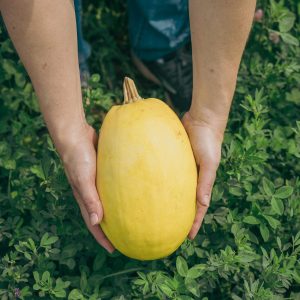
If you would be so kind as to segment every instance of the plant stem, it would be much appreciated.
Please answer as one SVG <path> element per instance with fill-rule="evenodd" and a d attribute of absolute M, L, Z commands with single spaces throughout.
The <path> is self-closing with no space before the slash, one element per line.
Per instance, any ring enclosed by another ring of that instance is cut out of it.
<path fill-rule="evenodd" d="M 130 269 L 114 273 L 107 275 L 102 277 L 102 279 L 104 279 L 117 276 L 125 274 L 139 271 L 147 269 L 145 268 L 133 268 L 131 269 Z"/>

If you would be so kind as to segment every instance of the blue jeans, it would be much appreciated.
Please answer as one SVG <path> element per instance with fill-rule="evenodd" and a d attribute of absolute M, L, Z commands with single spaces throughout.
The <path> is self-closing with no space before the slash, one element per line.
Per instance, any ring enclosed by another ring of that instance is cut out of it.
<path fill-rule="evenodd" d="M 128 0 L 129 28 L 129 34 L 132 51 L 140 58 L 147 61 L 156 60 L 174 51 L 190 41 L 190 35 L 188 9 L 188 0 Z M 81 23 L 81 0 L 74 0 L 76 16 L 78 41 L 79 62 L 84 63 L 90 55 L 91 50 L 89 45 L 83 38 Z"/>
<path fill-rule="evenodd" d="M 190 34 L 188 8 L 188 0 L 128 0 L 129 28 L 129 34 L 132 51 L 140 58 L 147 61 L 156 60 L 174 51 L 190 41 Z"/>
<path fill-rule="evenodd" d="M 84 65 L 87 67 L 87 60 L 89 57 L 91 53 L 91 47 L 88 43 L 83 37 L 82 26 L 82 14 L 81 16 L 82 10 L 82 5 L 81 0 L 74 0 L 75 11 L 76 17 L 77 37 L 78 48 L 79 64 Z"/>

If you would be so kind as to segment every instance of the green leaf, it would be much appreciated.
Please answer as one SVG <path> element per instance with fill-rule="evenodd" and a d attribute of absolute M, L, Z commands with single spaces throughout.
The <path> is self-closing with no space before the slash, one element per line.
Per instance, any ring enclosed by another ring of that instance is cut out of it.
<path fill-rule="evenodd" d="M 239 197 L 243 195 L 242 190 L 240 187 L 236 186 L 233 186 L 229 187 L 229 193 L 235 196 L 238 196 Z"/>
<path fill-rule="evenodd" d="M 136 279 L 135 281 L 134 279 L 134 284 L 136 285 L 140 285 L 143 286 L 147 283 L 142 279 Z"/>
<path fill-rule="evenodd" d="M 61 262 L 61 264 L 65 264 L 70 270 L 73 270 L 76 264 L 75 260 L 72 258 L 68 258 Z M 51 252 L 53 251 L 48 251 Z"/>
<path fill-rule="evenodd" d="M 296 19 L 294 14 L 292 13 L 285 13 L 279 20 L 279 28 L 280 32 L 285 33 L 291 30 L 294 25 Z"/>
<path fill-rule="evenodd" d="M 192 267 L 192 268 L 188 270 L 187 275 L 186 277 L 191 279 L 195 279 L 199 277 L 204 274 L 206 266 L 205 264 L 199 264 Z"/>
<path fill-rule="evenodd" d="M 295 246 L 300 245 L 300 231 L 295 235 L 297 236 L 293 237 L 293 242 Z"/>
<path fill-rule="evenodd" d="M 79 292 L 81 291 L 77 289 L 73 289 L 68 296 L 68 300 L 83 300 L 85 299 L 81 292 Z"/>
<path fill-rule="evenodd" d="M 260 230 L 260 234 L 261 232 L 262 237 L 265 242 L 268 241 L 269 237 L 269 230 L 265 224 L 261 223 L 259 228 Z"/>
<path fill-rule="evenodd" d="M 200 297 L 200 287 L 197 281 L 193 279 L 186 278 L 185 283 L 186 287 L 191 293 L 197 297 Z"/>
<path fill-rule="evenodd" d="M 100 75 L 98 74 L 92 74 L 91 78 L 90 76 L 90 81 L 94 83 L 98 83 L 100 80 Z"/>
<path fill-rule="evenodd" d="M 49 236 L 48 233 L 45 233 L 43 237 L 42 238 L 40 245 L 41 247 L 45 247 L 50 246 L 50 245 L 55 243 L 59 238 L 56 236 L 47 237 Z"/>
<path fill-rule="evenodd" d="M 81 291 L 85 292 L 87 288 L 88 284 L 87 277 L 86 273 L 83 271 L 81 275 L 80 282 L 80 287 Z"/>
<path fill-rule="evenodd" d="M 50 170 L 51 166 L 51 160 L 49 156 L 43 156 L 43 158 L 41 162 L 41 165 L 44 177 L 47 178 L 49 175 Z"/>
<path fill-rule="evenodd" d="M 220 201 L 222 198 L 224 193 L 224 189 L 221 185 L 215 184 L 214 188 L 213 189 L 212 196 L 212 200 L 213 202 Z"/>
<path fill-rule="evenodd" d="M 275 192 L 274 197 L 280 198 L 283 199 L 290 197 L 293 193 L 293 187 L 289 186 L 283 186 L 281 187 Z"/>
<path fill-rule="evenodd" d="M 44 244 L 47 240 L 49 236 L 49 235 L 47 232 L 43 234 L 45 235 L 42 236 L 42 238 L 40 242 L 40 246 L 43 246 Z"/>
<path fill-rule="evenodd" d="M 299 40 L 290 34 L 288 33 L 280 33 L 280 35 L 283 41 L 287 44 L 295 46 L 299 46 Z"/>
<path fill-rule="evenodd" d="M 173 296 L 173 292 L 170 287 L 164 284 L 160 284 L 159 287 L 162 291 L 163 293 L 167 295 L 167 296 L 171 298 Z"/>
<path fill-rule="evenodd" d="M 106 260 L 106 253 L 105 255 L 104 251 L 99 251 L 99 252 L 96 256 L 93 263 L 93 270 L 96 271 L 100 271 L 103 266 Z"/>
<path fill-rule="evenodd" d="M 24 75 L 20 73 L 16 73 L 18 74 L 15 74 L 15 82 L 18 87 L 23 88 L 26 83 L 26 79 Z"/>
<path fill-rule="evenodd" d="M 259 244 L 259 239 L 258 241 L 257 235 L 250 231 L 247 233 L 250 240 L 252 242 L 256 244 Z"/>
<path fill-rule="evenodd" d="M 271 204 L 272 208 L 277 214 L 282 215 L 284 210 L 284 206 L 282 200 L 278 198 L 273 197 L 271 200 Z"/>
<path fill-rule="evenodd" d="M 278 236 L 276 239 L 278 246 L 281 251 L 282 248 L 282 243 L 280 238 Z"/>
<path fill-rule="evenodd" d="M 53 290 L 52 293 L 58 298 L 65 298 L 66 296 L 66 291 L 64 290 Z"/>
<path fill-rule="evenodd" d="M 45 271 L 42 275 L 42 279 L 41 280 L 45 282 L 46 281 L 50 278 L 50 274 L 49 271 Z"/>
<path fill-rule="evenodd" d="M 145 274 L 141 272 L 137 272 L 137 273 L 146 283 L 147 279 L 147 278 Z"/>
<path fill-rule="evenodd" d="M 9 160 L 4 160 L 3 163 L 3 167 L 8 170 L 12 170 L 16 169 L 16 162 L 15 160 L 7 159 Z"/>
<path fill-rule="evenodd" d="M 30 238 L 29 237 L 28 242 L 30 246 L 29 248 L 33 251 L 37 250 L 36 249 L 35 243 L 34 242 L 32 238 Z"/>
<path fill-rule="evenodd" d="M 11 75 L 17 74 L 18 73 L 12 60 L 3 59 L 1 63 L 2 65 L 3 70 L 8 74 Z"/>
<path fill-rule="evenodd" d="M 243 222 L 249 224 L 255 225 L 256 224 L 260 224 L 260 222 L 256 217 L 252 216 L 246 216 L 245 218 L 244 216 Z"/>
<path fill-rule="evenodd" d="M 28 252 L 25 252 L 24 255 L 28 260 L 31 260 L 32 257 L 31 256 Z"/>
<path fill-rule="evenodd" d="M 43 245 L 48 246 L 55 243 L 57 241 L 58 241 L 59 238 L 57 236 L 53 236 L 49 238 L 48 239 L 46 243 L 46 244 Z"/>
<path fill-rule="evenodd" d="M 45 176 L 42 168 L 41 165 L 35 165 L 31 167 L 30 170 L 33 174 L 34 174 L 39 178 L 43 180 L 45 180 Z"/>
<path fill-rule="evenodd" d="M 274 229 L 275 229 L 280 225 L 280 221 L 279 221 L 276 219 L 268 215 L 263 215 L 263 216 L 268 222 L 270 226 Z"/>
<path fill-rule="evenodd" d="M 66 288 L 70 285 L 70 281 L 64 281 L 60 278 L 57 278 L 56 281 L 56 286 L 55 288 L 57 289 Z"/>
<path fill-rule="evenodd" d="M 26 287 L 22 288 L 20 293 L 23 298 L 20 299 L 22 299 L 29 298 L 27 299 L 32 299 L 32 297 L 28 298 L 30 297 L 26 297 L 28 296 L 32 296 L 32 292 L 30 291 L 30 287 L 28 286 L 24 286 Z"/>
<path fill-rule="evenodd" d="M 257 256 L 252 253 L 242 253 L 236 256 L 236 258 L 237 258 L 239 262 L 244 263 L 249 263 L 257 259 Z"/>
<path fill-rule="evenodd" d="M 180 276 L 185 277 L 187 276 L 188 268 L 188 267 L 187 263 L 183 257 L 179 256 L 178 256 L 176 260 L 176 267 L 178 272 Z"/>
<path fill-rule="evenodd" d="M 39 273 L 36 271 L 34 271 L 33 274 L 35 281 L 38 282 L 40 281 Z"/>
<path fill-rule="evenodd" d="M 297 88 L 293 88 L 291 91 L 286 94 L 286 100 L 293 103 L 297 105 L 300 105 L 300 89 Z"/>
<path fill-rule="evenodd" d="M 266 195 L 271 196 L 274 194 L 275 190 L 274 184 L 271 181 L 264 177 L 262 181 L 264 193 L 265 191 Z"/>

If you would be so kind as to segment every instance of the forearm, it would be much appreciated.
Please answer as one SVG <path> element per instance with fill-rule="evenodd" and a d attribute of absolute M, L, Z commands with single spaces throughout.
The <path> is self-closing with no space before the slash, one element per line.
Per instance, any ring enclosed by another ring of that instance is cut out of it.
<path fill-rule="evenodd" d="M 198 120 L 213 127 L 223 135 L 226 125 L 231 103 L 235 88 L 237 75 L 241 58 L 252 23 L 255 6 L 255 0 L 240 1 L 232 0 L 190 0 L 190 21 L 192 41 L 193 61 L 193 98 L 190 113 L 193 119 Z"/>
<path fill-rule="evenodd" d="M 51 0 L 45 0 L 41 1 L 37 0 L 0 0 L 0 7 L 3 18 L 15 47 L 31 79 L 36 92 L 45 121 L 52 137 L 60 152 L 65 140 L 71 143 L 80 132 L 85 129 L 86 124 L 82 104 L 78 63 L 76 32 L 76 27 L 73 3 L 72 1 Z"/>

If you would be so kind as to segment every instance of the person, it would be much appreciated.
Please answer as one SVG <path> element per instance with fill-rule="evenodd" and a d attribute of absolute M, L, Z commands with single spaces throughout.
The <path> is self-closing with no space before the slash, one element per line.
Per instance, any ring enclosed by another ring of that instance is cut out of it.
<path fill-rule="evenodd" d="M 96 168 L 96 147 L 97 136 L 94 129 L 87 123 L 83 109 L 78 61 L 75 14 L 72 1 L 50 0 L 0 0 L 0 10 L 8 31 L 16 49 L 32 81 L 48 129 L 64 165 L 67 176 L 87 227 L 99 243 L 110 252 L 114 250 L 113 246 L 103 233 L 99 225 L 104 214 L 95 184 Z M 201 225 L 210 202 L 211 193 L 221 155 L 221 146 L 236 83 L 239 65 L 251 26 L 255 8 L 255 0 L 244 1 L 226 0 L 189 0 L 189 9 L 193 59 L 193 89 L 191 106 L 183 117 L 182 122 L 188 134 L 199 169 L 197 192 L 197 210 L 194 222 L 189 234 L 190 240 L 195 237 Z"/>
<path fill-rule="evenodd" d="M 155 0 L 151 1 L 135 0 L 128 0 L 129 33 L 132 59 L 138 70 L 148 79 L 157 84 L 163 86 L 168 93 L 174 107 L 180 112 L 187 111 L 190 107 L 192 96 L 192 58 L 190 40 L 190 33 L 188 7 L 188 0 L 169 0 L 163 1 Z"/>
<path fill-rule="evenodd" d="M 174 107 L 181 112 L 185 111 L 190 107 L 192 95 L 192 60 L 190 40 L 190 34 L 188 10 L 188 0 L 182 0 L 151 1 L 135 0 L 128 0 L 128 26 L 130 41 L 132 59 L 137 68 L 144 77 L 155 83 L 164 87 L 168 93 Z M 81 82 L 83 87 L 87 87 L 89 75 L 88 60 L 91 53 L 91 47 L 84 38 L 82 27 L 82 7 L 81 0 L 74 0 L 76 19 L 79 62 Z"/>
<path fill-rule="evenodd" d="M 83 35 L 82 22 L 82 1 L 80 0 L 74 0 L 75 13 L 76 19 L 77 43 L 78 47 L 78 55 L 80 74 L 81 86 L 83 87 L 87 87 L 88 85 L 88 81 L 90 77 L 90 73 L 88 64 L 88 60 L 91 54 L 91 48 L 90 44 L 86 41 Z"/>

